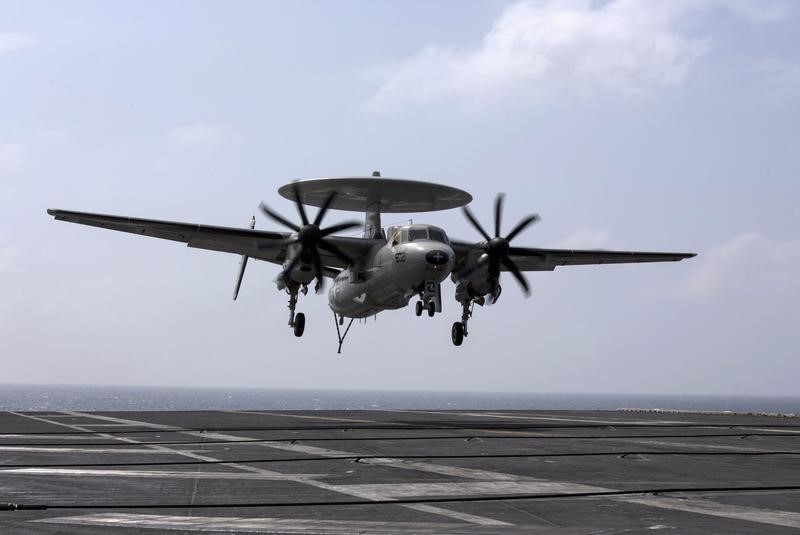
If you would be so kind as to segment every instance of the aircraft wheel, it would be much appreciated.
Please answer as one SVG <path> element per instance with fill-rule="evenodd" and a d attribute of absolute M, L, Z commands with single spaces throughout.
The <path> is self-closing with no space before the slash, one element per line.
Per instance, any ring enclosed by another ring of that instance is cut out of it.
<path fill-rule="evenodd" d="M 436 311 L 436 306 L 434 302 L 430 301 L 427 306 L 427 310 L 428 314 L 429 317 L 433 317 Z"/>
<path fill-rule="evenodd" d="M 305 322 L 305 318 L 304 313 L 298 313 L 295 317 L 294 326 L 293 324 L 294 335 L 297 337 L 301 337 L 304 332 Z"/>
<path fill-rule="evenodd" d="M 464 328 L 463 323 L 459 322 L 455 322 L 452 327 L 451 333 L 452 341 L 455 346 L 459 346 L 462 344 L 464 336 Z"/>
<path fill-rule="evenodd" d="M 418 317 L 422 315 L 423 309 L 423 305 L 422 301 L 417 301 L 416 303 L 416 307 L 415 312 Z"/>

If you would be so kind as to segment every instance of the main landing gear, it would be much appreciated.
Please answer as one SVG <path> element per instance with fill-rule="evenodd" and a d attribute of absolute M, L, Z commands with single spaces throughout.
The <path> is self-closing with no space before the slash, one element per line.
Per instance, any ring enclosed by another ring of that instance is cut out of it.
<path fill-rule="evenodd" d="M 289 302 L 288 307 L 290 312 L 288 325 L 292 328 L 295 336 L 298 337 L 302 337 L 305 327 L 305 317 L 304 313 L 295 313 L 299 293 L 302 292 L 305 296 L 309 290 L 306 284 L 302 286 L 296 283 L 287 284 L 287 291 L 289 295 Z"/>
<path fill-rule="evenodd" d="M 451 329 L 451 338 L 454 345 L 458 346 L 462 345 L 464 338 L 468 336 L 468 322 L 472 315 L 475 303 L 481 306 L 485 305 L 485 298 L 482 296 L 477 296 L 466 297 L 460 301 L 462 306 L 462 316 L 460 322 L 454 322 Z"/>

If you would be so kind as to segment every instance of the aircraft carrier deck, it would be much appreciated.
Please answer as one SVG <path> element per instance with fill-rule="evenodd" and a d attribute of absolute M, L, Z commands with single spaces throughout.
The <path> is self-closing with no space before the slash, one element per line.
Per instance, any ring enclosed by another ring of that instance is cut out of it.
<path fill-rule="evenodd" d="M 613 411 L 234 411 L 188 412 L 0 412 L 0 533 L 131 533 L 222 532 L 267 533 L 626 533 L 664 530 L 679 533 L 790 533 L 800 529 L 800 419 L 764 416 Z"/>

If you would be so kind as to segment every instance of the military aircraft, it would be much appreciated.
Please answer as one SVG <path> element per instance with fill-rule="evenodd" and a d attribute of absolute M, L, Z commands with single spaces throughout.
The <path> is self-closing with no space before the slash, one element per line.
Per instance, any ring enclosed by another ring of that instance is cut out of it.
<path fill-rule="evenodd" d="M 540 217 L 534 214 L 523 218 L 507 233 L 502 233 L 503 195 L 498 193 L 494 206 L 494 234 L 489 234 L 466 205 L 472 201 L 471 195 L 463 190 L 435 183 L 381 177 L 377 171 L 370 177 L 345 177 L 297 180 L 278 188 L 279 195 L 295 202 L 300 222 L 293 222 L 263 203 L 259 206 L 265 216 L 287 228 L 288 232 L 256 230 L 254 215 L 248 228 L 231 228 L 51 209 L 47 212 L 58 220 L 183 242 L 190 247 L 242 255 L 232 299 L 237 298 L 249 258 L 280 264 L 283 268 L 275 280 L 278 290 L 287 292 L 289 301 L 289 325 L 298 338 L 305 330 L 305 314 L 296 312 L 299 294 L 306 295 L 311 282 L 319 294 L 326 278 L 334 279 L 328 294 L 328 303 L 333 312 L 339 343 L 339 352 L 354 319 L 366 318 L 387 310 L 405 308 L 413 296 L 418 296 L 414 309 L 417 316 L 442 313 L 441 284 L 449 276 L 456 285 L 455 298 L 461 306 L 461 320 L 453 323 L 451 330 L 452 344 L 460 346 L 469 333 L 467 327 L 475 306 L 496 302 L 501 295 L 500 273 L 508 271 L 527 296 L 531 292 L 523 271 L 552 271 L 558 266 L 596 264 L 677 261 L 695 256 L 690 253 L 608 251 L 536 248 L 512 246 L 511 242 Z M 444 229 L 428 224 L 407 224 L 381 228 L 381 214 L 422 212 L 459 208 L 480 236 L 476 243 L 450 239 Z M 322 222 L 329 209 L 365 212 L 365 222 L 351 221 L 323 227 Z M 335 234 L 363 226 L 363 237 L 348 237 Z M 320 207 L 312 221 L 303 205 Z M 343 334 L 340 328 L 346 317 L 350 320 Z"/>

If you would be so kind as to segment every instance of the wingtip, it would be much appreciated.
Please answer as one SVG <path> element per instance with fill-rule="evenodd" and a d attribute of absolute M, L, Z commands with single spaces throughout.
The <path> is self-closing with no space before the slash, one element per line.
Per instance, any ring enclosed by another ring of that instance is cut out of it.
<path fill-rule="evenodd" d="M 58 210 L 56 209 L 48 208 L 47 211 L 48 214 L 52 216 L 55 216 Z"/>

